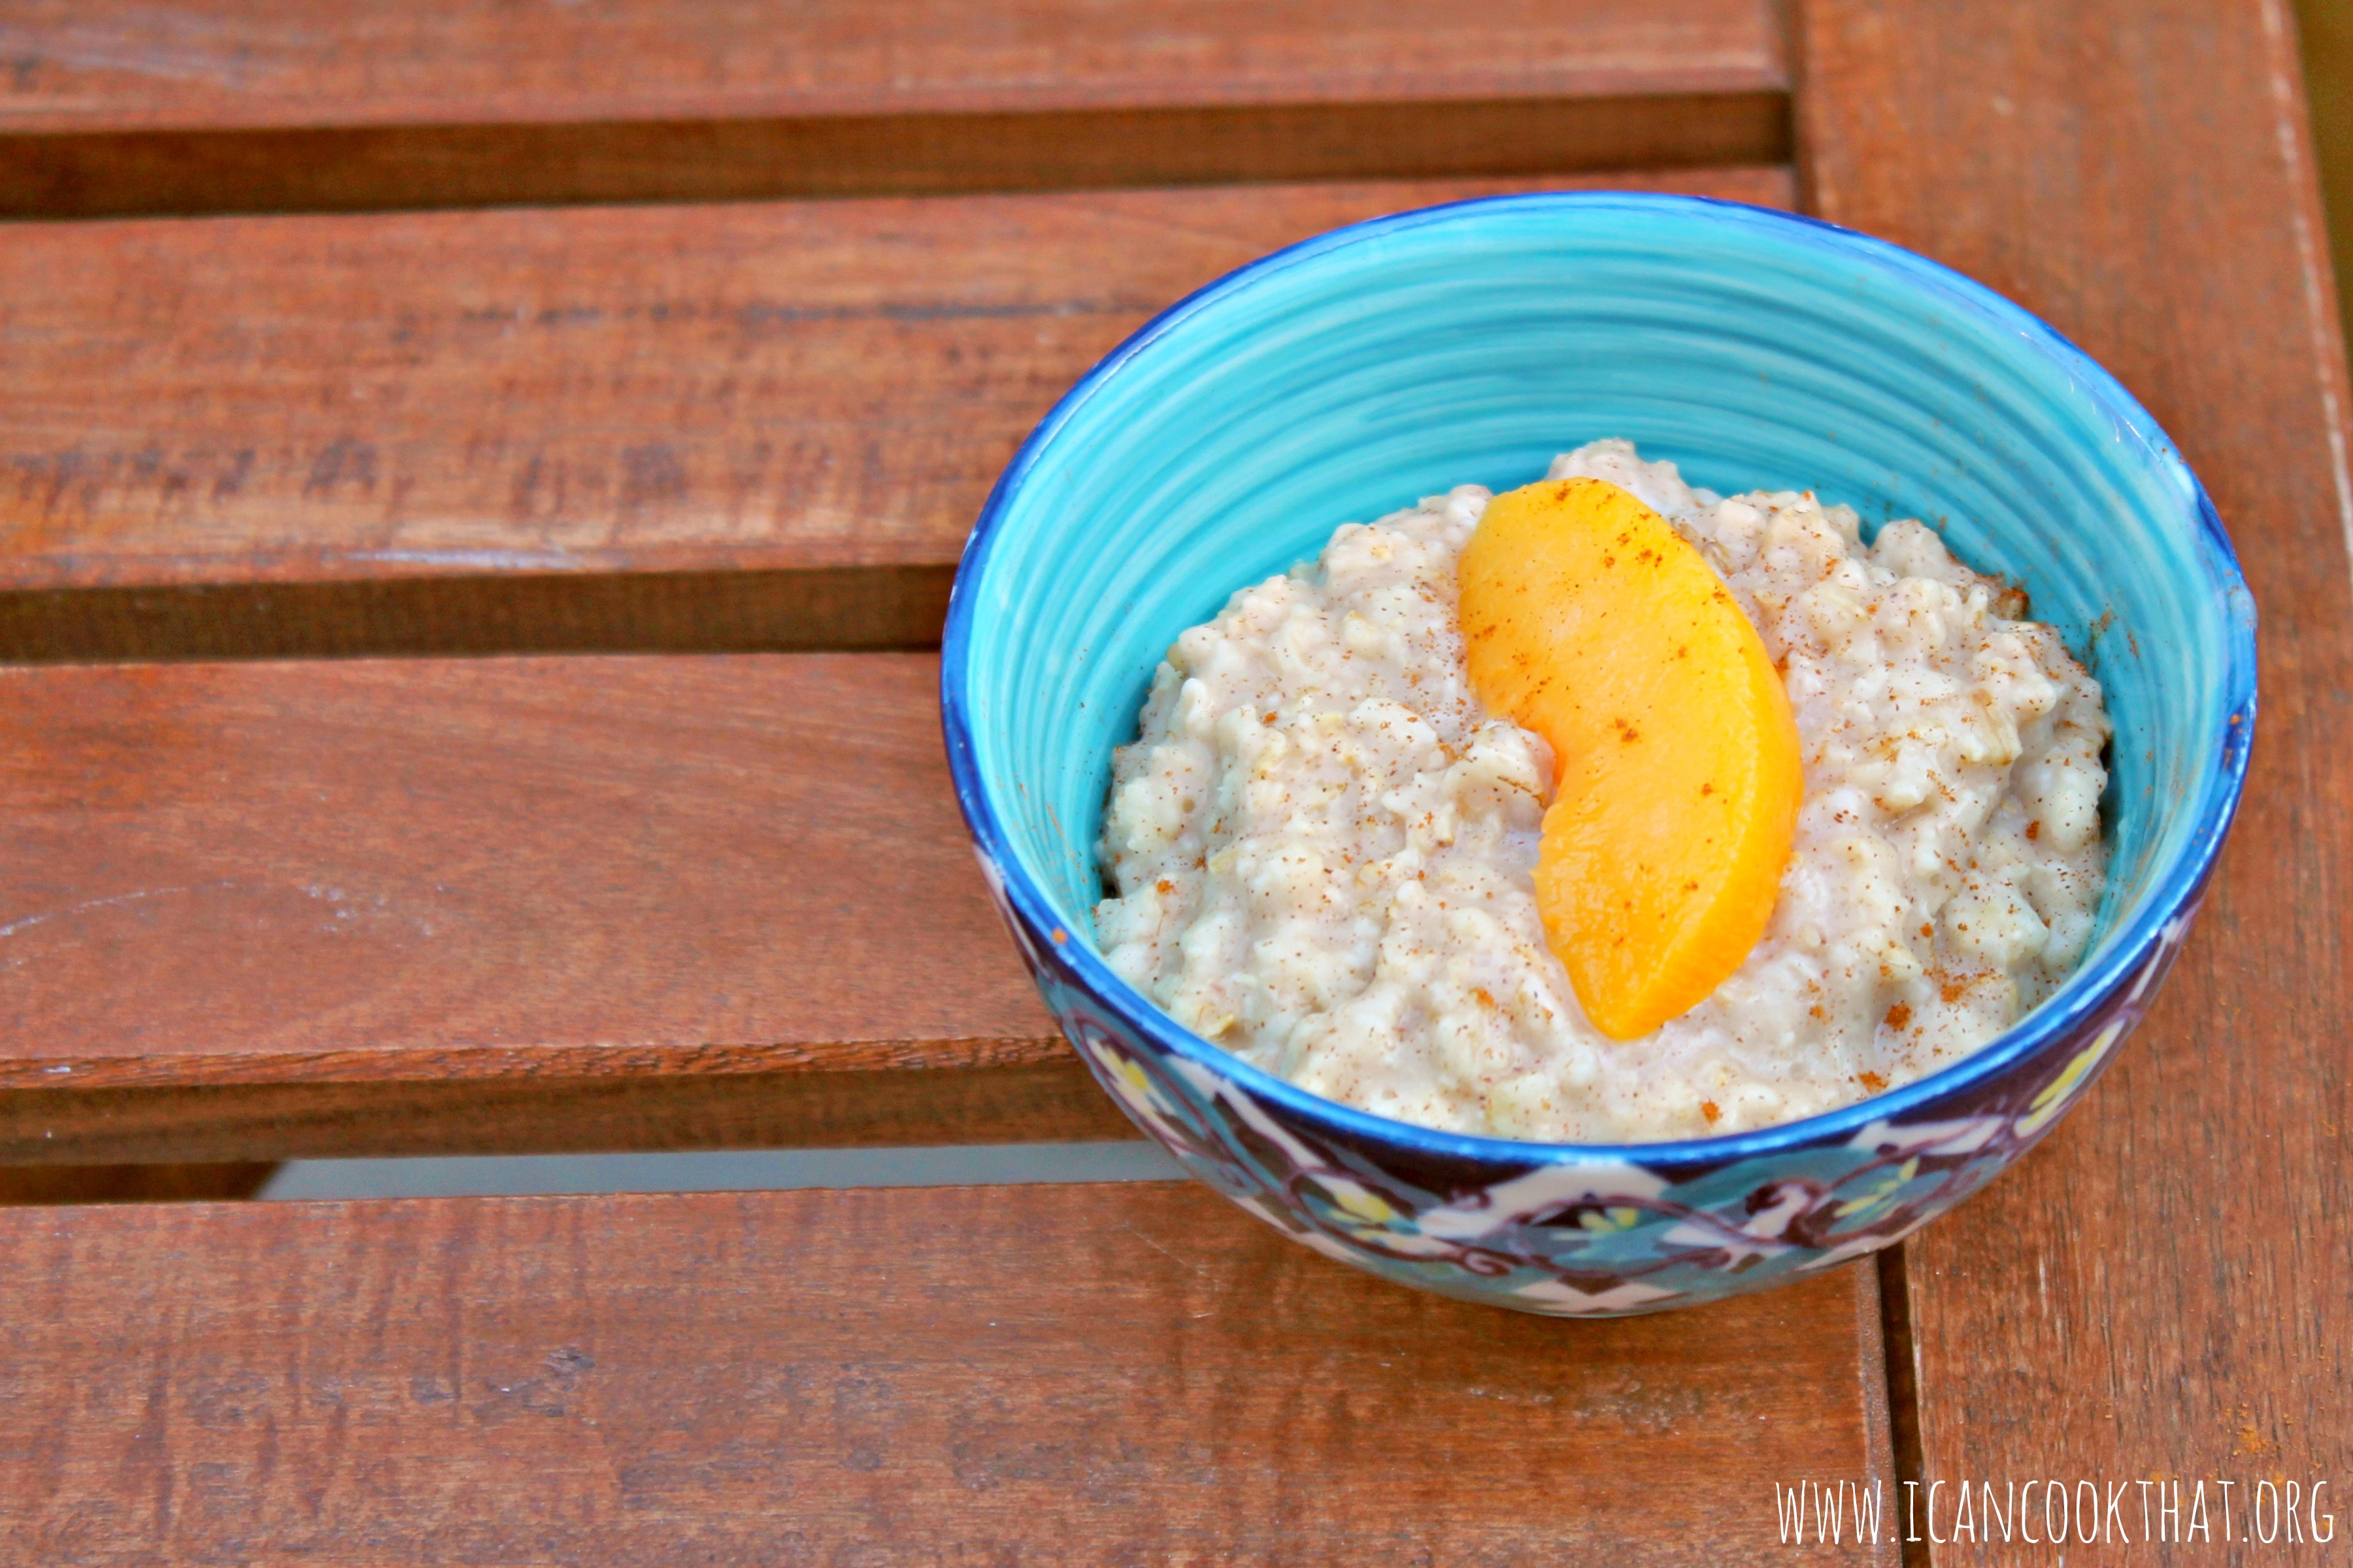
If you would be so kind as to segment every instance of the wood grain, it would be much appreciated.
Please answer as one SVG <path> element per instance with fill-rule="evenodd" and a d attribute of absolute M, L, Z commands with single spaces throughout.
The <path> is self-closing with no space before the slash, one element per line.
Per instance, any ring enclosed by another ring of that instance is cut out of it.
<path fill-rule="evenodd" d="M 1524 184 L 1408 183 L 1073 195 L 17 226 L 0 244 L 0 657 L 14 659 L 908 646 L 935 640 L 948 578 L 987 489 L 1034 423 L 1085 369 L 1155 311 L 1220 273 L 1287 242 L 1366 216 Z M 1725 170 L 1617 182 L 1786 204 L 1784 170 Z"/>
<path fill-rule="evenodd" d="M 1395 1289 L 1316 1257 L 1190 1184 L 0 1212 L 12 1299 L 0 1322 L 0 1522 L 38 1562 L 587 1562 L 617 1565 L 768 1562 L 1456 1563 L 1757 1562 L 1777 1544 L 1774 1481 L 1885 1479 L 1884 1426 L 1873 1404 L 1875 1307 L 1868 1269 L 1843 1269 L 1786 1290 L 1686 1313 L 1584 1324 L 1528 1318 Z"/>
<path fill-rule="evenodd" d="M 2106 0 L 2058 7 L 2021 1 L 1813 0 L 1803 14 L 1806 174 L 1816 210 L 1950 261 L 2042 313 L 2119 374 L 2179 443 L 2230 525 L 2263 615 L 2260 734 L 2239 824 L 2198 928 L 2157 1010 L 2091 1099 L 2021 1169 L 1907 1246 L 1908 1313 L 1917 1357 L 1921 1465 L 1927 1478 L 2072 1476 L 2332 1481 L 2352 1475 L 2353 1298 L 2353 1172 L 2343 1156 L 2353 1112 L 2345 900 L 2353 863 L 2347 693 L 2353 689 L 2353 595 L 2348 595 L 2345 364 L 2283 0 Z M 2283 1549 L 2221 1540 L 2217 1491 L 2215 1537 L 2196 1561 L 2272 1560 Z M 2010 1562 L 2018 1548 L 1966 1542 L 1935 1548 L 1936 1562 Z"/>
<path fill-rule="evenodd" d="M 25 131 L 716 119 L 1189 104 L 1575 96 L 1629 85 L 1651 91 L 1782 85 L 1781 41 L 1769 7 L 1757 0 L 1658 0 L 1636 12 L 1608 0 L 1500 0 L 1471 13 L 1433 1 L 1159 0 L 1145 5 L 1057 0 L 626 0 L 565 7 L 417 0 L 198 0 L 165 10 L 113 0 L 16 0 L 1 27 L 0 121 Z"/>
<path fill-rule="evenodd" d="M 153 6 L 115 0 L 24 0 L 0 20 L 0 213 L 48 216 L 794 195 L 1388 175 L 1555 173 L 1569 169 L 1778 160 L 1786 155 L 1788 100 L 1781 28 L 1771 0 L 1665 0 L 1634 10 L 1602 0 L 1508 0 L 1471 14 L 1428 0 L 1091 4 L 1084 0 L 900 0 L 888 4 L 619 0 L 590 6 L 289 0 Z"/>
<path fill-rule="evenodd" d="M 1064 1051 L 986 896 L 948 786 L 936 726 L 936 659 L 907 654 L 83 667 L 0 669 L 0 819 L 10 824 L 10 852 L 0 863 L 0 1085 L 43 1088 L 597 1075 L 973 1068 L 1059 1060 Z"/>

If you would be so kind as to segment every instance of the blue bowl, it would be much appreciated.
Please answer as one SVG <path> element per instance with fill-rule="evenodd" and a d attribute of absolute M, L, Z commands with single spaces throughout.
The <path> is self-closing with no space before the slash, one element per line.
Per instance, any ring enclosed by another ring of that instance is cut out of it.
<path fill-rule="evenodd" d="M 2170 441 L 2116 381 L 2042 322 L 1978 285 L 1892 245 L 1790 215 L 1692 198 L 1599 193 L 1482 199 L 1366 222 L 1280 251 L 1213 283 L 1150 322 L 1087 375 L 1036 429 L 997 485 L 965 552 L 945 628 L 942 693 L 949 761 L 985 871 L 1048 1004 L 1103 1086 L 1195 1175 L 1307 1246 L 1401 1283 L 1530 1311 L 1582 1315 L 1657 1310 L 1764 1288 L 1888 1245 L 1972 1193 L 2032 1144 L 2082 1096 L 2152 998 L 2191 920 L 2241 794 L 2256 702 L 2253 605 L 2220 520 Z M 2116 731 L 2105 816 L 2111 879 L 2089 956 L 2058 994 L 1996 1041 L 1943 1071 L 1834 1112 L 1736 1137 L 1609 1146 L 1534 1143 L 1430 1131 L 1330 1102 L 1256 1069 L 1188 1033 L 1109 970 L 1091 942 L 1098 840 L 1114 746 L 1132 739 L 1150 677 L 1177 632 L 1215 614 L 1233 591 L 1317 553 L 1336 524 L 1379 516 L 1468 480 L 1503 490 L 1541 477 L 1554 454 L 1616 435 L 1718 491 L 1810 488 L 1878 522 L 1915 516 L 1936 527 L 1963 562 L 2018 580 L 2102 682 Z"/>

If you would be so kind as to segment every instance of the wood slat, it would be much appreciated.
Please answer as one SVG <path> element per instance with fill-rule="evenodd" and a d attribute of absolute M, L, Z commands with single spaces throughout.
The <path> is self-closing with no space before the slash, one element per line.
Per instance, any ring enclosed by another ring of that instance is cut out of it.
<path fill-rule="evenodd" d="M 931 655 L 863 655 L 82 667 L 0 669 L 0 818 L 11 826 L 0 883 L 0 1162 L 273 1158 L 294 1152 L 668 1145 L 682 1142 L 917 1142 L 1127 1135 L 1054 1032 L 986 896 L 944 775 Z M 617 1086 L 716 1076 L 732 1081 L 638 1097 Z M 450 1083 L 508 1079 L 474 1098 Z"/>
<path fill-rule="evenodd" d="M 1637 11 L 1607 0 L 1500 0 L 1472 12 L 1430 1 L 1155 0 L 1150 5 L 1053 0 L 607 0 L 593 6 L 481 5 L 450 0 L 197 0 L 164 10 L 112 0 L 15 0 L 0 35 L 12 70 L 0 83 L 0 118 L 19 130 L 95 130 L 714 119 L 1409 99 L 1474 100 L 1783 85 L 1781 38 L 1770 7 L 1755 0 L 1659 0 Z"/>
<path fill-rule="evenodd" d="M 1603 0 L 1509 0 L 1472 13 L 1428 0 L 1095 4 L 1083 0 L 898 0 L 892 4 L 617 0 L 595 6 L 218 0 L 165 9 L 118 0 L 24 0 L 0 20 L 0 213 L 47 216 L 849 194 L 1401 174 L 1504 174 L 1781 159 L 1788 145 L 1782 30 L 1773 0 L 1662 0 L 1635 9 Z"/>
<path fill-rule="evenodd" d="M 1083 370 L 1155 311 L 1217 275 L 1289 241 L 1375 214 L 1525 185 L 1453 182 L 814 204 L 16 226 L 0 248 L 0 658 L 22 659 L 489 651 L 910 646 L 935 640 L 953 566 L 987 490 L 1028 431 Z M 1790 197 L 1784 170 L 1626 176 L 1629 183 L 1770 203 Z"/>
<path fill-rule="evenodd" d="M 37 1082 L 58 1067 L 91 1084 L 604 1071 L 634 1058 L 722 1070 L 814 1061 L 842 1069 L 1038 1059 L 1052 1030 L 984 892 L 949 792 L 936 725 L 936 660 L 925 655 L 109 667 L 0 670 L 0 818 L 10 822 L 0 1083 Z"/>
<path fill-rule="evenodd" d="M 2202 916 L 2159 1005 L 2088 1102 L 2014 1173 L 1907 1246 L 1906 1308 L 1917 1357 L 1919 1471 L 1929 1479 L 2080 1476 L 2208 1479 L 2212 1561 L 2253 1561 L 2286 1549 L 2222 1542 L 2218 1480 L 2238 1483 L 2235 1531 L 2257 1479 L 2342 1480 L 2353 1468 L 2348 1342 L 2353 1342 L 2353 1171 L 2343 1156 L 2353 1111 L 2345 889 L 2353 884 L 2352 775 L 2345 695 L 2353 686 L 2345 372 L 2300 101 L 2293 32 L 2279 0 L 2108 0 L 2056 7 L 2022 0 L 1819 0 L 1805 9 L 1806 133 L 1816 209 L 1949 260 L 2042 313 L 2121 375 L 2182 447 L 2231 527 L 2263 616 L 2260 732 L 2239 825 Z M 1936 1562 L 2013 1562 L 2020 1546 L 1965 1542 L 1934 1548 Z M 2137 1505 L 2124 1528 L 2143 1541 Z"/>
<path fill-rule="evenodd" d="M 0 1320 L 0 1521 L 37 1562 L 589 1562 L 617 1565 L 754 1562 L 1488 1563 L 1721 1564 L 1778 1551 L 1775 1481 L 1888 1482 L 1872 1274 L 1851 1268 L 1769 1295 L 1664 1317 L 1571 1324 L 1468 1306 L 1382 1284 L 1313 1255 L 1190 1184 L 0 1212 L 12 1306 Z M 1894 1561 L 1890 1543 L 1841 1560 Z"/>

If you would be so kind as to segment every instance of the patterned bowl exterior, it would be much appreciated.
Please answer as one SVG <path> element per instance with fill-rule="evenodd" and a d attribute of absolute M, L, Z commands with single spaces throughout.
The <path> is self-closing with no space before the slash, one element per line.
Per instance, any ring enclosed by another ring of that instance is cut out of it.
<path fill-rule="evenodd" d="M 1761 1288 L 1884 1247 L 1962 1200 L 2032 1144 L 2084 1093 L 2148 1004 L 2185 935 L 2242 786 L 2254 716 L 2253 606 L 2213 508 L 2159 428 L 2114 379 L 2038 320 L 1961 277 L 1885 243 L 1782 213 L 1688 198 L 1608 194 L 1494 198 L 1377 219 L 1278 252 L 1179 302 L 1103 361 L 1038 427 L 992 493 L 958 573 L 943 654 L 944 721 L 952 771 L 985 873 L 1047 1003 L 1105 1090 L 1195 1175 L 1308 1247 L 1403 1284 L 1543 1314 L 1604 1315 L 1671 1309 Z M 1240 587 L 1315 553 L 1337 522 L 1375 516 L 1468 479 L 1503 489 L 1539 476 L 1554 452 L 1614 434 L 1715 489 L 1813 488 L 1877 521 L 1916 515 L 1939 529 L 1962 560 L 2018 580 L 2103 682 L 2117 732 L 2105 810 L 2112 877 L 2093 952 L 2056 995 L 1991 1045 L 1932 1076 L 1825 1116 L 1731 1137 L 1621 1146 L 1554 1145 L 1437 1132 L 1331 1103 L 1254 1068 L 1185 1031 L 1110 972 L 1089 941 L 1111 750 L 1132 737 L 1141 698 L 1167 644 Z"/>

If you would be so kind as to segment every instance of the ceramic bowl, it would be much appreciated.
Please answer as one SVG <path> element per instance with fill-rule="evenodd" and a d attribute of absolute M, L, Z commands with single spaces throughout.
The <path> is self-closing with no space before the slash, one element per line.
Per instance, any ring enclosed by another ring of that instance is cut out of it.
<path fill-rule="evenodd" d="M 944 644 L 944 725 L 954 777 L 985 871 L 1046 1001 L 1103 1087 L 1193 1174 L 1303 1244 L 1398 1282 L 1529 1311 L 1569 1315 L 1656 1310 L 1767 1287 L 1886 1246 L 1968 1196 L 2034 1143 L 2084 1094 L 2153 997 L 2188 928 L 2241 793 L 2254 713 L 2253 607 L 2221 521 L 2171 442 L 2116 380 L 2040 321 L 1982 287 L 1891 244 L 1781 213 L 1687 198 L 1598 193 L 1468 201 L 1356 225 L 1267 256 L 1167 310 L 1093 369 L 1030 436 L 987 503 L 957 574 Z M 1718 491 L 1811 488 L 1866 520 L 1925 519 L 1966 563 L 2017 580 L 2101 681 L 2116 731 L 2104 817 L 2112 872 L 2093 949 L 2064 988 L 1995 1042 L 1942 1071 L 1834 1112 L 1734 1137 L 1611 1146 L 1543 1144 L 1430 1131 L 1333 1103 L 1255 1069 L 1183 1029 L 1109 970 L 1092 943 L 1098 842 L 1113 747 L 1133 739 L 1148 679 L 1177 632 L 1215 614 L 1236 589 L 1316 554 L 1336 524 L 1377 517 L 1468 480 L 1503 490 L 1539 478 L 1554 454 L 1615 435 Z"/>

